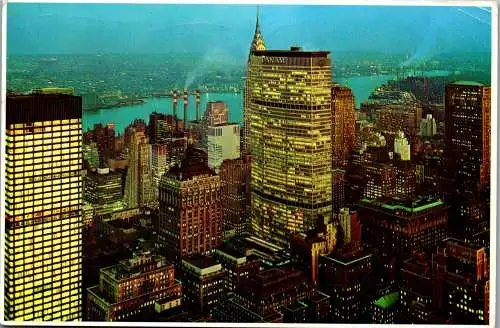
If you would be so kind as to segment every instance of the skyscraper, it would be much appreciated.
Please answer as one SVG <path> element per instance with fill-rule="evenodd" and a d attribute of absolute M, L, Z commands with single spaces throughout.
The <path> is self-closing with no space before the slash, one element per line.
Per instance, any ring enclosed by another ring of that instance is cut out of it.
<path fill-rule="evenodd" d="M 186 154 L 180 165 L 175 165 L 161 179 L 159 189 L 159 221 L 158 236 L 159 248 L 166 254 L 167 260 L 174 262 L 180 266 L 182 257 L 199 254 L 206 255 L 222 241 L 223 233 L 222 211 L 220 189 L 220 178 L 213 170 L 208 167 L 206 155 L 203 151 L 196 149 L 190 144 L 187 149 Z"/>
<path fill-rule="evenodd" d="M 291 232 L 302 232 L 314 229 L 318 214 L 331 218 L 332 175 L 331 116 L 331 66 L 329 52 L 323 51 L 307 52 L 298 47 L 293 47 L 289 50 L 256 50 L 252 53 L 248 67 L 247 95 L 252 159 L 252 227 L 257 236 L 287 246 Z"/>
<path fill-rule="evenodd" d="M 221 199 L 223 211 L 224 225 L 224 230 L 233 230 L 236 234 L 240 234 L 247 232 L 249 223 L 250 213 L 250 203 L 251 191 L 250 186 L 251 164 L 251 155 L 245 155 L 244 157 L 232 160 L 224 160 L 221 166 L 220 172 L 221 186 Z"/>
<path fill-rule="evenodd" d="M 4 306 L 5 320 L 22 321 L 70 321 L 82 319 L 82 172 L 82 100 L 65 89 L 40 89 L 29 95 L 12 95 L 7 97 L 6 122 L 5 260 L 5 301 Z"/>
<path fill-rule="evenodd" d="M 490 166 L 491 102 L 491 88 L 476 82 L 464 81 L 459 81 L 446 86 L 446 101 L 445 105 L 446 117 L 445 125 L 446 129 L 447 150 L 455 175 L 458 190 L 464 192 L 476 192 L 489 185 L 490 177 Z"/>
<path fill-rule="evenodd" d="M 356 146 L 356 137 L 355 130 L 356 118 L 354 97 L 350 88 L 344 87 L 336 84 L 332 86 L 332 140 L 333 152 L 332 163 L 335 168 L 346 167 L 348 159 L 349 153 L 353 151 Z"/>
<path fill-rule="evenodd" d="M 125 191 L 125 201 L 130 209 L 131 208 L 152 204 L 155 198 L 152 183 L 153 182 L 149 163 L 149 149 L 147 137 L 144 133 L 144 129 L 140 128 L 133 128 L 129 148 L 129 164 L 127 172 Z"/>

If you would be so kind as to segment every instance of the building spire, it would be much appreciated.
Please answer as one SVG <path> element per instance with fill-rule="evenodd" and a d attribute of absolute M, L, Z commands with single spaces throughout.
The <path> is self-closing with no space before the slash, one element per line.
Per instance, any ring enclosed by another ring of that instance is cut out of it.
<path fill-rule="evenodd" d="M 259 18 L 260 14 L 260 10 L 259 6 L 257 6 L 256 11 L 256 24 L 255 31 L 252 43 L 250 49 L 250 55 L 255 51 L 267 50 L 266 49 L 265 42 L 260 30 L 260 23 Z"/>
<path fill-rule="evenodd" d="M 258 30 L 260 34 L 260 30 L 259 17 L 260 8 L 257 4 L 256 11 L 256 33 Z"/>

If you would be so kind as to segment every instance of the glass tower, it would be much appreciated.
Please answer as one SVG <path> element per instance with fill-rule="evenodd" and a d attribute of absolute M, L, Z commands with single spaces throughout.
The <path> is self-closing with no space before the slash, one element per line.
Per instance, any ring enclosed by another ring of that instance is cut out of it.
<path fill-rule="evenodd" d="M 71 95 L 69 90 L 58 89 L 58 92 L 39 90 L 30 95 L 15 95 L 7 97 L 6 123 L 6 148 L 5 255 L 5 320 L 20 321 L 68 321 L 81 320 L 82 312 L 82 160 L 82 98 Z"/>
<path fill-rule="evenodd" d="M 256 50 L 251 54 L 248 68 L 247 89 L 248 102 L 247 113 L 249 120 L 249 144 L 251 148 L 252 160 L 251 182 L 252 188 L 252 227 L 257 236 L 284 246 L 288 245 L 290 232 L 307 232 L 315 227 L 318 214 L 331 218 L 332 174 L 332 158 L 331 63 L 328 51 L 307 52 L 293 46 L 290 51 L 274 50 Z"/>

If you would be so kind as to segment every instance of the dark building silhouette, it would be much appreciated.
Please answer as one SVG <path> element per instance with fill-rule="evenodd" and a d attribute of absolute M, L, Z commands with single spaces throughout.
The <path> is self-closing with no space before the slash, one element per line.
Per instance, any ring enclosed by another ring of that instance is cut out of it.
<path fill-rule="evenodd" d="M 445 105 L 446 117 L 445 125 L 446 131 L 447 152 L 456 182 L 455 189 L 464 193 L 469 192 L 476 194 L 490 185 L 490 146 L 491 124 L 491 88 L 476 82 L 464 81 L 458 81 L 446 86 L 446 101 Z"/>
<path fill-rule="evenodd" d="M 341 168 L 346 166 L 349 158 L 349 153 L 353 151 L 356 146 L 355 124 L 356 120 L 354 97 L 350 88 L 349 88 L 334 84 L 331 91 L 332 97 L 332 162 L 334 168 Z"/>
<path fill-rule="evenodd" d="M 226 273 L 221 264 L 215 261 L 213 258 L 204 256 L 196 256 L 182 260 L 183 285 L 184 293 L 183 298 L 185 307 L 197 313 L 210 313 L 211 311 L 225 295 L 225 277 Z"/>
<path fill-rule="evenodd" d="M 444 311 L 451 315 L 454 323 L 461 324 L 466 324 L 487 325 L 489 321 L 489 298 L 490 294 L 489 285 L 489 273 L 486 254 L 484 247 L 479 246 L 451 238 L 443 242 L 438 249 L 437 253 L 434 258 L 435 262 L 433 266 L 437 276 L 438 282 L 438 289 L 443 301 Z"/>

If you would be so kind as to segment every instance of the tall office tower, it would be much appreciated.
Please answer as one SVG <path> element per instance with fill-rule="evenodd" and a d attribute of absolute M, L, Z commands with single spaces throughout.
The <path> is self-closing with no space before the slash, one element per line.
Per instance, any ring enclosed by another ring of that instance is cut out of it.
<path fill-rule="evenodd" d="M 332 163 L 335 168 L 346 167 L 349 155 L 353 151 L 356 146 L 356 136 L 355 132 L 356 118 L 354 97 L 350 88 L 344 87 L 337 84 L 332 85 L 332 147 L 333 145 Z"/>
<path fill-rule="evenodd" d="M 207 140 L 208 160 L 208 165 L 217 172 L 218 172 L 223 161 L 227 159 L 235 159 L 240 157 L 240 124 L 224 124 L 220 125 L 208 126 Z"/>
<path fill-rule="evenodd" d="M 205 255 L 221 243 L 223 236 L 223 229 L 221 199 L 220 194 L 220 177 L 216 175 L 214 171 L 208 167 L 206 155 L 203 151 L 196 149 L 190 144 L 180 165 L 176 165 L 167 172 L 161 179 L 159 189 L 159 226 L 157 231 L 159 247 L 166 256 L 168 260 L 180 265 L 182 257 L 200 254 Z"/>
<path fill-rule="evenodd" d="M 149 164 L 149 157 L 148 140 L 144 133 L 144 129 L 137 128 L 132 131 L 129 153 L 129 164 L 127 172 L 125 191 L 125 201 L 129 209 L 147 205 L 151 205 L 155 201 L 151 172 Z"/>
<path fill-rule="evenodd" d="M 243 106 L 244 116 L 243 136 L 242 149 L 242 154 L 246 154 L 251 152 L 250 143 L 250 100 L 248 80 L 249 72 L 247 72 L 247 76 L 244 80 L 244 102 Z M 256 24 L 255 31 L 251 45 L 249 51 L 248 64 L 250 64 L 250 60 L 254 51 L 261 51 L 266 50 L 264 39 L 260 30 L 259 17 L 259 9 L 257 6 Z"/>
<path fill-rule="evenodd" d="M 167 149 L 165 145 L 157 144 L 152 144 L 152 171 L 155 193 L 157 193 L 158 186 L 162 176 L 166 171 L 167 167 Z"/>
<path fill-rule="evenodd" d="M 249 230 L 251 187 L 250 189 L 251 166 L 251 155 L 246 155 L 242 158 L 231 160 L 224 160 L 221 166 L 220 172 L 221 186 L 221 197 L 223 212 L 224 230 L 232 230 L 237 234 L 241 234 Z"/>
<path fill-rule="evenodd" d="M 329 53 L 325 51 L 307 52 L 298 47 L 292 47 L 290 51 L 283 50 L 255 51 L 251 55 L 248 71 L 248 108 L 250 116 L 250 138 L 252 158 L 252 226 L 256 235 L 284 246 L 288 245 L 291 232 L 302 232 L 314 229 L 318 214 L 331 218 L 332 187 L 331 104 L 331 67 Z"/>
<path fill-rule="evenodd" d="M 422 118 L 420 125 L 420 133 L 422 137 L 427 138 L 431 137 L 437 134 L 437 125 L 436 121 L 433 117 L 432 114 L 427 114 L 425 118 Z"/>
<path fill-rule="evenodd" d="M 55 94 L 49 89 L 42 89 L 30 95 L 7 95 L 6 118 L 5 249 L 4 319 L 10 321 L 69 321 L 82 319 L 82 172 L 82 99 L 65 90 L 57 89 L 61 93 Z"/>
<path fill-rule="evenodd" d="M 490 117 L 491 105 L 491 88 L 475 82 L 463 81 L 458 81 L 447 86 L 445 107 L 446 117 L 445 121 L 448 157 L 455 173 L 456 188 L 463 192 L 475 192 L 486 189 L 490 182 L 490 149 L 491 121 Z"/>
<path fill-rule="evenodd" d="M 404 133 L 401 131 L 399 131 L 394 140 L 394 153 L 397 154 L 402 161 L 409 161 L 411 157 L 410 149 L 410 145 L 407 138 L 406 138 Z"/>

